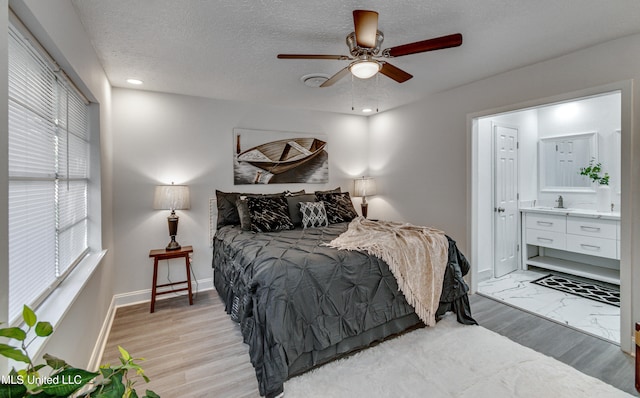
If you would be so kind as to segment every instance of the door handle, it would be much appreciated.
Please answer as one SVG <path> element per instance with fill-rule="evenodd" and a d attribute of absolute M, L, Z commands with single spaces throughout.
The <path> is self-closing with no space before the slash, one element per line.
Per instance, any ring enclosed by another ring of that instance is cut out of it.
<path fill-rule="evenodd" d="M 505 208 L 499 207 L 493 210 L 498 211 L 496 212 L 500 213 L 505 211 Z"/>

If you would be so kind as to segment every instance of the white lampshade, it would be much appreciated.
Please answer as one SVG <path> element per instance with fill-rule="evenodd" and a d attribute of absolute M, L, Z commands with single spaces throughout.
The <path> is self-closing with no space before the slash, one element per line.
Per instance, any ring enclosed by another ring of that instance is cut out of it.
<path fill-rule="evenodd" d="M 381 68 L 380 63 L 374 61 L 366 60 L 357 61 L 352 64 L 349 69 L 353 75 L 361 79 L 366 79 L 370 78 L 378 73 Z"/>
<path fill-rule="evenodd" d="M 190 209 L 190 194 L 189 187 L 185 185 L 175 185 L 158 185 L 155 189 L 153 208 L 157 210 L 162 210 L 166 209 L 171 210 L 183 210 Z"/>
<path fill-rule="evenodd" d="M 354 180 L 354 197 L 361 197 L 372 196 L 376 194 L 376 186 L 375 179 L 371 177 L 363 177 Z"/>

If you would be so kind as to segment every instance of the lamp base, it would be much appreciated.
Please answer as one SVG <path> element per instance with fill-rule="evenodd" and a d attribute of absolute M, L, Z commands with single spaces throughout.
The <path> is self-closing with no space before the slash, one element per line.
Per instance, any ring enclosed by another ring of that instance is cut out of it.
<path fill-rule="evenodd" d="M 180 244 L 176 242 L 175 238 L 177 234 L 178 224 L 179 218 L 173 209 L 170 215 L 167 219 L 168 221 L 169 234 L 171 238 L 170 242 L 165 249 L 169 251 L 173 250 L 177 250 L 181 249 Z"/>
<path fill-rule="evenodd" d="M 166 246 L 165 250 L 170 251 L 175 250 L 179 250 L 181 249 L 181 245 L 177 242 L 175 240 L 175 236 L 172 236 L 171 239 L 170 243 Z"/>
<path fill-rule="evenodd" d="M 361 203 L 361 208 L 362 216 L 365 218 L 367 218 L 368 210 L 368 203 Z"/>

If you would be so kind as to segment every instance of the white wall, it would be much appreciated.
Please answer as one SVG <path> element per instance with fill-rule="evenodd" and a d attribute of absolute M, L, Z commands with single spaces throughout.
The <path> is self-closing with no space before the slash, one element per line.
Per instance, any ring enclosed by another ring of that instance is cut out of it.
<path fill-rule="evenodd" d="M 94 239 L 91 243 L 110 249 L 101 266 L 97 269 L 52 335 L 42 350 L 65 359 L 76 366 L 87 366 L 112 299 L 113 252 L 113 241 L 111 209 L 111 178 L 110 85 L 99 62 L 97 57 L 69 0 L 10 0 L 9 5 L 29 29 L 90 99 L 96 102 L 100 110 L 92 113 L 94 126 L 100 126 L 100 135 L 91 138 L 100 139 L 101 167 L 94 170 L 101 170 L 101 174 L 92 176 L 92 183 L 98 183 L 102 186 L 101 197 L 92 197 L 93 209 L 102 214 L 102 224 L 98 221 L 93 223 L 97 230 L 93 232 Z M 1 41 L 2 62 L 6 62 L 7 24 L 7 1 L 2 1 L 2 14 Z M 0 208 L 6 209 L 6 165 L 2 165 L 0 181 L 4 194 L 0 200 Z M 0 270 L 8 266 L 4 264 L 6 250 L 5 246 L 0 263 Z M 6 109 L 6 93 L 2 98 L 3 109 Z M 3 237 L 6 231 L 0 232 L 0 241 L 7 242 Z M 6 154 L 6 147 L 3 140 L 0 146 Z M 6 126 L 6 114 L 1 121 Z M 0 220 L 0 225 L 7 226 L 6 222 Z M 2 77 L 0 82 L 4 82 L 7 77 Z"/>
<path fill-rule="evenodd" d="M 209 199 L 215 197 L 215 191 L 272 192 L 305 188 L 310 191 L 341 186 L 343 190 L 352 190 L 353 178 L 364 174 L 367 164 L 366 152 L 367 122 L 365 117 L 276 108 L 268 106 L 124 89 L 113 89 L 114 168 L 114 194 L 115 258 L 116 276 L 115 293 L 128 295 L 124 300 L 134 301 L 149 298 L 152 279 L 152 262 L 148 256 L 150 249 L 165 247 L 169 240 L 166 218 L 169 211 L 153 211 L 152 206 L 154 186 L 171 182 L 189 184 L 191 192 L 191 210 L 177 212 L 180 218 L 177 240 L 181 245 L 194 245 L 194 277 L 211 285 L 212 271 L 211 267 L 212 253 L 209 243 Z M 321 185 L 287 184 L 260 186 L 250 185 L 234 186 L 232 172 L 233 131 L 235 127 L 253 129 L 328 134 L 330 183 Z M 179 261 L 170 268 L 173 282 L 184 275 L 184 266 Z M 165 281 L 167 264 L 161 264 L 160 277 Z"/>
<path fill-rule="evenodd" d="M 471 141 L 467 140 L 470 128 L 466 120 L 469 115 L 510 107 L 514 104 L 522 104 L 521 108 L 533 101 L 628 79 L 640 77 L 640 35 L 634 35 L 589 48 L 554 59 L 505 73 L 448 91 L 436 94 L 420 102 L 372 116 L 370 121 L 371 141 L 370 163 L 385 191 L 387 205 L 381 211 L 380 218 L 397 218 L 436 226 L 443 229 L 459 242 L 460 248 L 472 258 L 468 233 L 471 229 L 471 218 L 468 214 L 471 204 Z M 640 191 L 636 185 L 629 186 L 628 221 L 623 222 L 624 239 L 633 239 L 635 243 L 640 235 Z M 640 170 L 640 143 L 636 140 L 631 148 L 632 136 L 638 134 L 637 127 L 632 131 L 623 131 L 623 146 L 628 151 L 630 170 Z M 633 271 L 632 303 L 640 303 L 640 273 L 637 269 L 640 252 L 634 247 L 631 258 Z M 634 101 L 633 116 L 640 116 L 640 103 Z M 633 308 L 634 319 L 640 319 L 640 305 Z M 623 108 L 623 119 L 631 116 Z M 635 86 L 633 93 L 637 97 L 639 89 Z"/>

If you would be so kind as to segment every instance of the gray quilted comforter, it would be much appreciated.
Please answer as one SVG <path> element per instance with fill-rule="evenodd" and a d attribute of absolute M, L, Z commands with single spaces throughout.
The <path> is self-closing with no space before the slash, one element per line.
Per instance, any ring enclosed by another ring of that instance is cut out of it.
<path fill-rule="evenodd" d="M 421 324 L 412 307 L 407 303 L 387 265 L 384 261 L 361 252 L 338 250 L 321 245 L 334 239 L 347 229 L 348 223 L 340 223 L 323 228 L 299 229 L 268 233 L 243 232 L 238 226 L 226 226 L 217 231 L 214 241 L 213 265 L 215 286 L 232 318 L 240 324 L 245 343 L 249 344 L 251 361 L 255 369 L 261 395 L 272 397 L 282 392 L 285 380 L 345 353 L 367 346 L 373 342 Z M 461 277 L 468 272 L 469 266 L 463 255 L 457 251 L 454 241 L 450 240 L 449 259 L 438 312 L 440 316 L 448 310 L 456 311 L 460 323 L 476 323 L 471 317 L 466 293 L 468 289 Z"/>

